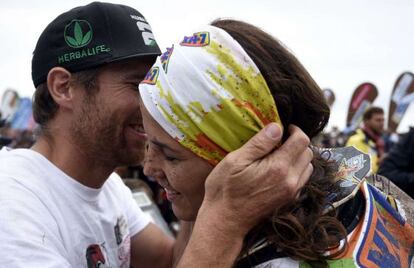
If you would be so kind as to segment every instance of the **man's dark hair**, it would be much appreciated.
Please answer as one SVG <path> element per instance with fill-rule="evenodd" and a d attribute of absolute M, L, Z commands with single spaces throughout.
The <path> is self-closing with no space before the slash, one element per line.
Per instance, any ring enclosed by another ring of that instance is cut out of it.
<path fill-rule="evenodd" d="M 384 114 L 384 110 L 382 108 L 375 106 L 371 106 L 373 107 L 368 108 L 365 112 L 363 116 L 363 121 L 370 120 L 373 116 L 375 114 Z"/>
<path fill-rule="evenodd" d="M 53 99 L 51 95 L 47 86 L 47 82 L 41 84 L 37 87 L 35 92 L 33 96 L 33 116 L 35 121 L 39 124 L 41 129 L 46 128 L 47 124 L 55 115 L 59 107 L 57 103 Z M 71 78 L 71 82 L 84 88 L 85 91 L 90 95 L 94 95 L 98 90 L 97 78 L 99 73 L 99 68 L 92 69 L 73 73 Z"/>

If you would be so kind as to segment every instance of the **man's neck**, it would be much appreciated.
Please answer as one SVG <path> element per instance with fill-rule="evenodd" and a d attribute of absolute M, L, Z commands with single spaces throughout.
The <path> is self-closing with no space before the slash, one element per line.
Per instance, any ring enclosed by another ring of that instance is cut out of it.
<path fill-rule="evenodd" d="M 93 188 L 100 188 L 112 172 L 115 167 L 101 162 L 96 158 L 89 156 L 78 146 L 70 140 L 70 138 L 64 135 L 56 135 L 52 138 L 44 135 L 41 135 L 31 149 L 41 154 L 45 157 L 52 163 L 69 176 L 84 185 Z"/>
<path fill-rule="evenodd" d="M 370 128 L 366 126 L 365 125 L 362 129 L 367 136 L 371 139 L 375 141 L 379 138 L 381 137 L 381 135 L 377 133 L 377 132 Z"/>

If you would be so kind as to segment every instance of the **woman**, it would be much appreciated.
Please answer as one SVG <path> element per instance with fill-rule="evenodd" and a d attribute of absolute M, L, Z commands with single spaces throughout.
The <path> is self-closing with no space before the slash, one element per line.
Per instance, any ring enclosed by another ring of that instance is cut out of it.
<path fill-rule="evenodd" d="M 298 125 L 311 139 L 323 129 L 329 118 L 329 109 L 318 86 L 294 56 L 272 37 L 254 26 L 243 22 L 231 20 L 219 20 L 193 34 L 167 50 L 157 61 L 140 86 L 141 104 L 144 126 L 148 136 L 148 149 L 145 167 L 146 174 L 155 178 L 166 191 L 174 212 L 178 218 L 191 223 L 195 220 L 204 195 L 204 182 L 211 170 L 227 153 L 237 149 L 258 131 L 270 122 L 276 122 L 281 126 Z M 311 266 L 354 267 L 361 266 L 408 267 L 413 257 L 414 231 L 395 210 L 387 206 L 382 195 L 362 181 L 354 182 L 348 181 L 356 190 L 346 194 L 344 178 L 338 178 L 333 171 L 334 166 L 315 153 L 314 171 L 309 181 L 298 195 L 297 200 L 291 204 L 281 207 L 276 204 L 274 214 L 251 231 L 246 238 L 243 250 L 235 263 L 235 267 L 303 267 Z M 284 138 L 288 131 L 284 129 Z"/>

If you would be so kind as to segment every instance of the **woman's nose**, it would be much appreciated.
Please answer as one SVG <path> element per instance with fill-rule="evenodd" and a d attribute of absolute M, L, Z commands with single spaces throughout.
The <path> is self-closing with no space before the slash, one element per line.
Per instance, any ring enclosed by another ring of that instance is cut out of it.
<path fill-rule="evenodd" d="M 158 163 L 157 165 L 156 155 L 154 151 L 154 150 L 151 149 L 151 146 L 147 146 L 145 154 L 144 162 L 143 164 L 144 168 L 143 170 L 145 175 L 157 179 L 157 177 L 159 177 L 162 172 L 160 167 Z"/>
<path fill-rule="evenodd" d="M 144 174 L 149 177 L 156 181 L 158 184 L 164 187 L 167 183 L 167 180 L 164 173 L 160 168 L 156 166 L 152 160 L 150 160 L 144 162 Z"/>
<path fill-rule="evenodd" d="M 150 153 L 148 147 L 147 148 L 145 154 L 144 160 L 143 163 L 143 167 L 144 167 L 143 171 L 146 176 L 152 177 L 153 169 L 152 164 L 153 166 L 153 160 L 151 158 Z"/>
<path fill-rule="evenodd" d="M 153 176 L 154 172 L 154 168 L 152 166 L 151 161 L 144 160 L 144 167 L 143 171 L 146 176 L 151 177 L 155 177 Z"/>

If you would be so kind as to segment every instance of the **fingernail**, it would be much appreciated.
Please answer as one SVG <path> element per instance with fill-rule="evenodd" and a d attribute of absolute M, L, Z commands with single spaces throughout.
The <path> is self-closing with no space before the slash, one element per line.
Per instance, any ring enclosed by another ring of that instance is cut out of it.
<path fill-rule="evenodd" d="M 268 137 L 274 140 L 278 139 L 281 135 L 281 132 L 279 126 L 275 123 L 270 123 L 270 124 L 266 126 L 265 132 Z"/>

